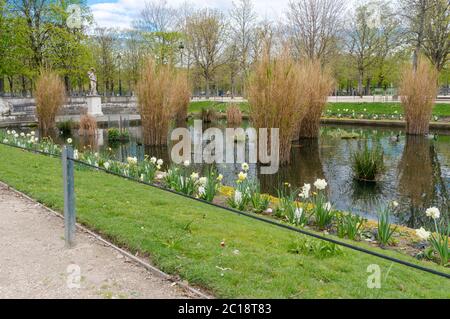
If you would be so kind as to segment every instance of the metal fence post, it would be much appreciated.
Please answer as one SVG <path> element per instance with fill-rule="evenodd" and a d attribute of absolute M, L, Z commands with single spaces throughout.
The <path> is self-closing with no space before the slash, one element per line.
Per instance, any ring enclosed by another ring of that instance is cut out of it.
<path fill-rule="evenodd" d="M 62 154 L 63 176 L 64 196 L 64 214 L 65 236 L 65 243 L 67 248 L 73 247 L 75 243 L 76 218 L 75 205 L 74 178 L 74 164 L 72 160 L 70 160 L 73 156 L 73 150 L 72 146 L 64 146 Z"/>

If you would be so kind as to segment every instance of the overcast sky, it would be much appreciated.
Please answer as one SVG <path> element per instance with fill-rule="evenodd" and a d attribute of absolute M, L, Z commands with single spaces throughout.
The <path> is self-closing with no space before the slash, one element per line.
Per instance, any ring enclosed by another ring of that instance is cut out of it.
<path fill-rule="evenodd" d="M 144 5 L 144 0 L 87 0 L 88 4 L 91 8 L 93 14 L 96 21 L 99 26 L 104 27 L 129 28 L 132 22 L 139 14 Z M 260 18 L 266 18 L 275 20 L 283 17 L 283 13 L 287 6 L 289 0 L 253 0 L 254 6 L 257 13 Z M 206 7 L 219 9 L 226 12 L 232 7 L 232 0 L 190 0 L 189 2 L 199 8 L 204 8 Z M 167 0 L 168 4 L 175 7 L 186 1 L 184 0 Z"/>

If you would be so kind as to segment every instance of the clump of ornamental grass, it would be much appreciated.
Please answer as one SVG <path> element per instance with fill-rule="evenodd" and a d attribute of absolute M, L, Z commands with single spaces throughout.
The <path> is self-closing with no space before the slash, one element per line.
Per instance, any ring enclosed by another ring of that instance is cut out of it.
<path fill-rule="evenodd" d="M 352 166 L 354 173 L 355 179 L 365 181 L 375 181 L 378 175 L 383 172 L 385 168 L 384 161 L 384 153 L 382 148 L 378 145 L 369 147 L 367 143 L 364 143 L 363 147 L 357 151 L 352 154 Z"/>
<path fill-rule="evenodd" d="M 188 116 L 188 109 L 191 97 L 191 89 L 189 84 L 187 75 L 183 72 L 177 72 L 174 74 L 174 78 L 171 85 L 170 94 L 169 92 L 170 103 L 174 116 L 176 123 L 185 123 Z"/>
<path fill-rule="evenodd" d="M 313 61 L 309 60 L 301 64 L 300 69 L 301 75 L 301 81 L 297 90 L 301 91 L 302 100 L 301 102 L 307 110 L 306 114 L 297 128 L 298 136 L 294 136 L 294 138 L 316 138 L 319 136 L 320 122 L 321 117 L 326 108 L 328 97 L 335 85 L 335 81 L 331 73 L 330 69 L 322 67 L 320 61 L 314 60 Z"/>
<path fill-rule="evenodd" d="M 149 145 L 166 145 L 168 132 L 169 127 L 173 112 L 171 105 L 171 89 L 175 76 L 175 72 L 171 66 L 165 65 L 157 65 L 153 59 L 148 59 L 136 88 L 138 101 L 138 110 L 140 114 L 142 123 L 144 142 Z"/>
<path fill-rule="evenodd" d="M 38 120 L 39 127 L 43 136 L 48 136 L 55 129 L 56 123 L 56 116 L 66 100 L 66 92 L 64 84 L 59 75 L 52 71 L 46 70 L 42 70 L 40 75 L 36 83 L 35 97 L 36 105 L 36 113 Z"/>
<path fill-rule="evenodd" d="M 438 90 L 438 73 L 425 59 L 420 59 L 416 70 L 414 70 L 413 66 L 409 66 L 402 74 L 399 92 L 404 110 L 406 123 L 406 134 L 417 135 L 429 134 L 429 122 L 430 122 L 435 101 Z"/>
<path fill-rule="evenodd" d="M 300 64 L 296 62 L 290 57 L 288 50 L 284 50 L 281 54 L 272 58 L 266 53 L 256 62 L 250 74 L 247 85 L 247 92 L 249 103 L 249 111 L 253 126 L 257 129 L 262 128 L 279 128 L 279 136 L 280 164 L 284 165 L 289 163 L 292 144 L 292 137 L 296 128 L 303 119 L 307 111 L 305 104 L 301 103 L 302 99 L 302 93 L 299 89 L 302 79 Z M 268 143 L 270 145 L 271 138 L 269 136 Z"/>
<path fill-rule="evenodd" d="M 230 125 L 237 126 L 241 125 L 242 121 L 242 112 L 237 104 L 230 104 L 228 108 L 227 109 L 227 123 Z"/>
<path fill-rule="evenodd" d="M 217 120 L 218 116 L 217 112 L 214 108 L 210 107 L 203 107 L 201 110 L 201 117 L 203 122 L 206 123 L 211 123 Z"/>
<path fill-rule="evenodd" d="M 92 136 L 96 135 L 97 131 L 97 122 L 96 118 L 90 115 L 86 114 L 81 116 L 79 126 L 79 134 L 85 136 Z"/>

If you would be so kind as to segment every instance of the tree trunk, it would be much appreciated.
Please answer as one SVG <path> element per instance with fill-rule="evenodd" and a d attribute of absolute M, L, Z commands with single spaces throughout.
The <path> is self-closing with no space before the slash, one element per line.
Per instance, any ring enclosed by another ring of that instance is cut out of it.
<path fill-rule="evenodd" d="M 26 97 L 27 92 L 26 85 L 26 81 L 25 76 L 22 75 L 21 77 L 22 85 L 22 96 L 25 97 Z"/>
<path fill-rule="evenodd" d="M 209 99 L 210 95 L 210 82 L 208 78 L 206 80 L 206 98 Z"/>
<path fill-rule="evenodd" d="M 358 85 L 358 94 L 362 99 L 363 95 L 363 86 L 364 72 L 361 70 L 359 70 Z"/>
<path fill-rule="evenodd" d="M 2 74 L 0 77 L 0 95 L 1 97 L 4 93 L 4 77 Z"/>
<path fill-rule="evenodd" d="M 8 78 L 10 93 L 12 96 L 14 92 L 14 81 L 13 76 L 9 76 L 6 78 Z"/>

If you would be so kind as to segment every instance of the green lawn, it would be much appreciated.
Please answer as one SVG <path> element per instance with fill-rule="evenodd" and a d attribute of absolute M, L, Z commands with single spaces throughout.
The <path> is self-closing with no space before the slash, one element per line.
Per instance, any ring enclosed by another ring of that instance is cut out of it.
<path fill-rule="evenodd" d="M 349 115 L 353 113 L 368 115 L 403 115 L 403 109 L 400 103 L 329 103 L 327 110 L 328 115 L 335 115 L 340 114 L 345 115 Z M 228 103 L 209 101 L 200 101 L 196 102 L 191 102 L 189 109 L 189 113 L 200 113 L 203 108 L 213 107 L 220 112 L 225 112 L 227 107 Z M 443 117 L 450 117 L 450 104 L 436 104 L 433 113 L 434 116 Z M 248 113 L 248 103 L 237 103 L 241 108 L 244 113 Z"/>
<path fill-rule="evenodd" d="M 326 258 L 319 258 L 313 255 L 291 253 L 292 244 L 304 237 L 297 234 L 268 225 L 184 198 L 100 172 L 77 169 L 75 179 L 78 220 L 84 224 L 106 236 L 116 243 L 133 251 L 138 251 L 149 256 L 153 263 L 168 273 L 177 274 L 191 283 L 209 290 L 217 297 L 322 298 L 449 298 L 450 280 L 422 272 L 346 249 L 341 254 Z M 61 164 L 59 160 L 0 145 L 0 179 L 48 206 L 59 211 L 63 210 L 63 197 L 61 175 Z M 373 263 L 381 266 L 383 278 L 382 289 L 367 289 L 367 267 Z M 413 259 L 394 252 L 385 252 L 387 254 L 419 263 Z M 426 266 L 443 271 L 450 271 L 434 264 L 422 262 Z M 220 244 L 224 239 L 226 246 L 222 248 Z M 61 228 L 54 231 L 62 232 Z"/>

